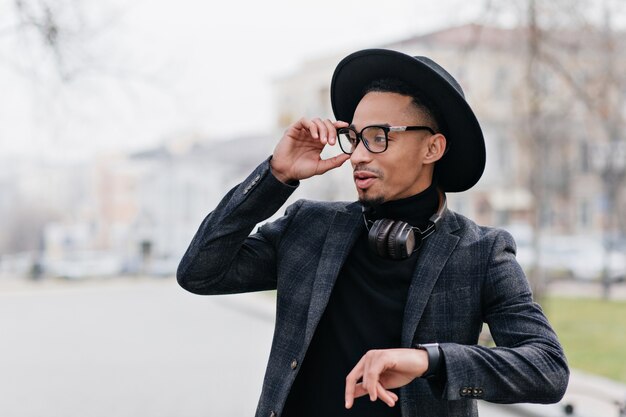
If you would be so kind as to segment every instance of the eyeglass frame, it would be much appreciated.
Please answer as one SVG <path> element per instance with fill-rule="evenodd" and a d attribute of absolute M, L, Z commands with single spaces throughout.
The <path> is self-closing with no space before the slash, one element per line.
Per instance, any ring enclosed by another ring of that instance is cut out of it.
<path fill-rule="evenodd" d="M 408 126 L 398 126 L 376 125 L 370 125 L 363 127 L 359 133 L 355 128 L 351 126 L 337 129 L 337 136 L 341 135 L 341 131 L 346 130 L 350 130 L 356 134 L 356 143 L 353 151 L 349 153 L 345 151 L 341 145 L 341 141 L 338 140 L 341 151 L 348 155 L 352 155 L 361 141 L 367 150 L 372 153 L 376 154 L 385 152 L 388 148 L 389 138 L 388 136 L 389 132 L 397 132 L 412 131 L 425 130 L 429 132 L 433 135 L 437 134 L 431 127 L 422 125 Z M 362 134 L 364 130 L 369 128 L 378 128 L 384 131 L 385 137 L 385 146 L 383 150 L 379 151 L 372 151 L 369 146 L 367 141 L 363 139 Z"/>

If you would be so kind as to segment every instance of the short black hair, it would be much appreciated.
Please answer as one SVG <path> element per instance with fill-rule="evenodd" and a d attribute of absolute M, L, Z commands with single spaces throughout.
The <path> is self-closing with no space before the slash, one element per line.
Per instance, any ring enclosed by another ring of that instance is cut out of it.
<path fill-rule="evenodd" d="M 385 78 L 372 81 L 363 89 L 362 97 L 371 92 L 377 92 L 396 93 L 402 95 L 411 97 L 414 106 L 426 116 L 426 121 L 435 132 L 441 132 L 445 133 L 442 119 L 438 110 L 422 92 L 418 89 L 403 81 L 395 78 Z"/>

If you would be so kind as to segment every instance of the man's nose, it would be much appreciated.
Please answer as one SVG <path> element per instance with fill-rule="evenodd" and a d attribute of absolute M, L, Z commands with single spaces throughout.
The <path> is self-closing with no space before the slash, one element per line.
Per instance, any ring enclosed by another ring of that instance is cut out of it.
<path fill-rule="evenodd" d="M 366 163 L 371 161 L 372 157 L 372 153 L 368 151 L 362 141 L 359 142 L 351 155 L 350 160 L 353 165 L 357 165 L 361 163 Z"/>

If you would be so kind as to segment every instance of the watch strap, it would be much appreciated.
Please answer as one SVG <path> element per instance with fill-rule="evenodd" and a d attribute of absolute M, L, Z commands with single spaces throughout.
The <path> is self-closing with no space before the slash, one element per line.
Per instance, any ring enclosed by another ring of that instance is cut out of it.
<path fill-rule="evenodd" d="M 438 343 L 428 343 L 426 344 L 418 344 L 414 347 L 417 349 L 426 350 L 428 357 L 428 367 L 425 373 L 420 378 L 428 378 L 436 376 L 439 366 L 441 353 Z"/>

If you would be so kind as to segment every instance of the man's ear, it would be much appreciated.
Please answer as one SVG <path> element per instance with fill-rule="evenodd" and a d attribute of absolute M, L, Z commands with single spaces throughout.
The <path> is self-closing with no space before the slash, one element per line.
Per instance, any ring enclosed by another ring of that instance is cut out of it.
<path fill-rule="evenodd" d="M 427 139 L 428 143 L 428 147 L 424 159 L 423 164 L 434 163 L 442 158 L 445 153 L 447 141 L 444 135 L 440 133 L 431 136 Z"/>

